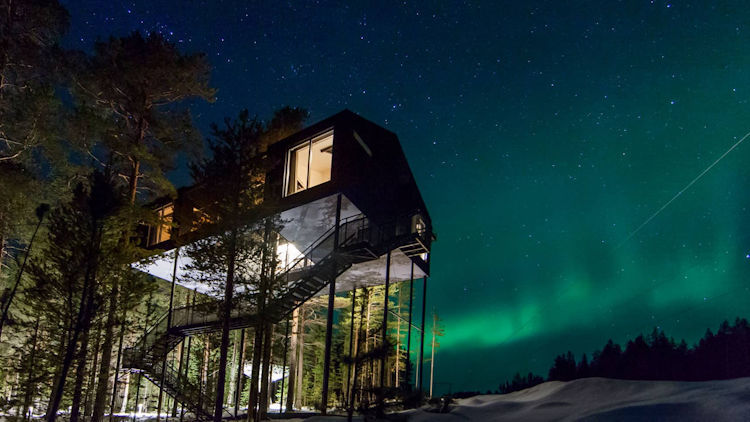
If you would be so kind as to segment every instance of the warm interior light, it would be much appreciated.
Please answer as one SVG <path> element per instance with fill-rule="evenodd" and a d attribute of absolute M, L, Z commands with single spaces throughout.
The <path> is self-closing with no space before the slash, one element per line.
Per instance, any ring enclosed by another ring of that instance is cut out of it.
<path fill-rule="evenodd" d="M 149 245 L 157 244 L 165 241 L 171 239 L 171 226 L 173 218 L 174 207 L 172 203 L 170 203 L 156 210 L 157 215 L 160 220 L 160 224 L 155 227 L 149 227 Z"/>
<path fill-rule="evenodd" d="M 308 140 L 290 150 L 287 171 L 287 196 L 321 184 L 331 180 L 331 176 L 333 145 L 333 132 L 329 131 L 317 137 Z"/>
<path fill-rule="evenodd" d="M 330 134 L 322 138 L 313 141 L 312 146 L 310 159 L 309 180 L 308 187 L 312 187 L 321 184 L 330 180 L 331 176 L 332 153 L 333 139 L 333 135 Z"/>
<path fill-rule="evenodd" d="M 279 270 L 285 269 L 292 263 L 303 255 L 293 243 L 280 243 L 277 247 L 277 256 L 279 263 Z"/>

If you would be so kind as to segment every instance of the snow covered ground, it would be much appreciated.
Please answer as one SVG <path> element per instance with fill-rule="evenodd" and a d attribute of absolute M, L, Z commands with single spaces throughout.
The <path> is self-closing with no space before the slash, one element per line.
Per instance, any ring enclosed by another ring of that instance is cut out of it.
<path fill-rule="evenodd" d="M 750 378 L 721 381 L 699 382 L 632 381 L 598 378 L 588 378 L 569 382 L 548 382 L 529 389 L 505 395 L 488 395 L 459 400 L 456 407 L 448 414 L 431 414 L 420 410 L 413 413 L 410 421 L 566 421 L 580 420 L 597 421 L 639 420 L 646 421 L 750 421 Z"/>
<path fill-rule="evenodd" d="M 622 421 L 750 421 L 750 377 L 723 381 L 697 382 L 633 381 L 598 378 L 588 378 L 569 382 L 548 382 L 529 389 L 504 395 L 485 395 L 459 400 L 451 411 L 445 414 L 431 413 L 422 409 L 405 412 L 398 416 L 408 416 L 408 420 L 416 422 L 431 421 L 445 422 L 462 421 Z M 346 419 L 330 417 L 314 417 L 305 420 L 309 422 L 341 421 Z"/>

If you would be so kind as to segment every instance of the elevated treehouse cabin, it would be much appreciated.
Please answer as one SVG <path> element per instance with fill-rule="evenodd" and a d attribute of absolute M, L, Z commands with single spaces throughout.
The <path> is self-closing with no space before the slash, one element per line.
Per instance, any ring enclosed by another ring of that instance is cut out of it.
<path fill-rule="evenodd" d="M 285 320 L 295 308 L 316 295 L 328 292 L 330 305 L 335 292 L 429 276 L 431 243 L 434 239 L 431 220 L 396 135 L 349 111 L 343 111 L 269 146 L 267 153 L 270 169 L 265 176 L 263 199 L 258 205 L 261 216 L 278 215 L 284 223 L 278 238 L 279 273 L 287 283 L 272 299 L 261 315 L 251 307 L 240 306 L 232 310 L 231 329 L 251 327 L 261 320 L 274 323 Z M 201 390 L 165 361 L 167 354 L 188 335 L 221 330 L 217 312 L 188 306 L 174 309 L 170 317 L 163 318 L 124 354 L 123 367 L 138 370 L 201 419 L 211 419 L 213 399 L 201 397 Z M 193 231 L 194 222 L 208 217 L 201 212 L 202 205 L 212 194 L 210 185 L 181 188 L 175 201 L 159 203 L 157 211 L 165 224 L 149 228 L 145 236 L 149 248 L 165 252 L 153 263 L 140 269 L 152 275 L 204 293 L 209 288 L 193 281 L 185 268 L 190 258 L 172 252 L 176 247 L 193 241 L 201 233 Z M 330 338 L 331 314 L 329 310 L 328 333 Z M 331 353 L 329 339 L 326 352 Z"/>

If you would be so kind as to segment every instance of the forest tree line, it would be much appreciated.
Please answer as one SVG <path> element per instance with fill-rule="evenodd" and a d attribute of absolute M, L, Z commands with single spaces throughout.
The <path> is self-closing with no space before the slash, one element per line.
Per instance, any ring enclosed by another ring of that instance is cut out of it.
<path fill-rule="evenodd" d="M 0 280 L 4 286 L 0 324 L 0 345 L 4 364 L 1 373 L 6 407 L 25 417 L 42 412 L 53 422 L 60 411 L 69 411 L 71 421 L 82 419 L 100 422 L 113 407 L 113 391 L 123 340 L 149 324 L 157 306 L 158 283 L 131 268 L 131 263 L 149 258 L 138 233 L 139 225 L 159 222 L 147 205 L 153 198 L 176 193 L 165 174 L 175 166 L 174 156 L 184 153 L 193 161 L 203 142 L 184 100 L 213 101 L 215 91 L 210 86 L 210 66 L 202 53 L 184 54 L 160 35 L 134 33 L 95 42 L 91 51 L 68 50 L 59 44 L 70 26 L 68 12 L 57 0 L 0 1 L 0 6 Z"/>
<path fill-rule="evenodd" d="M 502 394 L 529 388 L 547 381 L 567 381 L 590 377 L 599 377 L 634 380 L 687 381 L 719 380 L 750 376 L 750 325 L 745 318 L 737 318 L 732 325 L 725 319 L 714 334 L 709 328 L 703 337 L 690 348 L 684 339 L 678 343 L 662 331 L 655 328 L 649 336 L 641 334 L 626 343 L 625 348 L 610 339 L 601 349 L 593 352 L 590 360 L 584 353 L 578 361 L 572 351 L 556 356 L 546 379 L 541 376 L 530 373 L 524 376 L 519 373 L 501 385 L 497 392 Z"/>

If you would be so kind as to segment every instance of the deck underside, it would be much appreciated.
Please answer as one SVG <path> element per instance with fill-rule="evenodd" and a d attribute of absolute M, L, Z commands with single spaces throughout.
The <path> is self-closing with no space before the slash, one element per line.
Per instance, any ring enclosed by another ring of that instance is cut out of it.
<path fill-rule="evenodd" d="M 336 194 L 283 212 L 280 218 L 284 223 L 280 234 L 300 251 L 305 249 L 335 224 Z M 362 262 L 356 263 L 336 279 L 336 290 L 340 292 L 349 291 L 356 288 L 380 285 L 385 283 L 386 261 L 385 253 Z M 164 252 L 154 261 L 147 265 L 137 266 L 138 269 L 161 279 L 171 282 L 174 266 L 174 250 L 169 250 Z M 198 274 L 192 274 L 185 269 L 191 262 L 190 258 L 182 254 L 178 257 L 177 284 L 204 294 L 212 294 L 208 287 L 199 282 Z M 390 278 L 393 283 L 411 279 L 412 261 L 402 249 L 393 249 L 391 259 Z M 343 219 L 360 213 L 359 209 L 344 196 L 342 200 L 341 218 Z M 413 276 L 415 279 L 427 275 L 420 267 L 415 264 Z M 407 245 L 401 245 L 407 253 L 412 249 Z M 326 290 L 318 294 L 328 294 Z"/>

